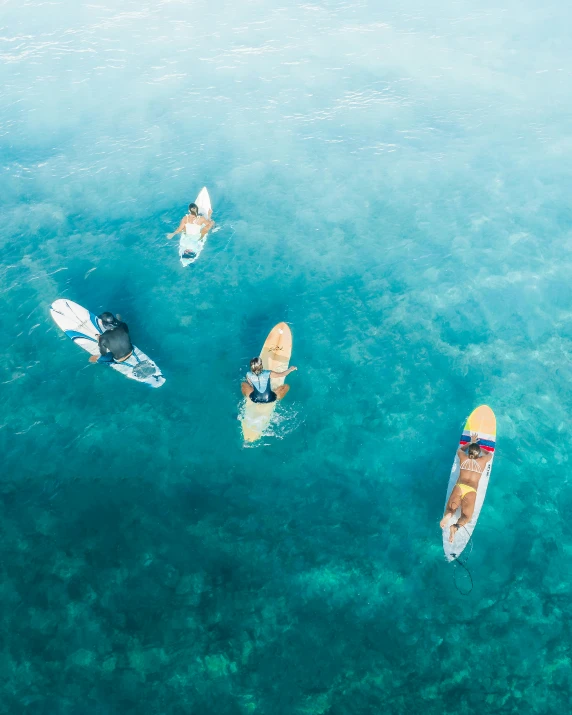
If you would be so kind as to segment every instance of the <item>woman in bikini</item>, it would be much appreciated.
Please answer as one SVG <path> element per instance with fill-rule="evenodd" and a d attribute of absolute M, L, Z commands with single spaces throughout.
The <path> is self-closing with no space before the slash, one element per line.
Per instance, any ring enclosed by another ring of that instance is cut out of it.
<path fill-rule="evenodd" d="M 208 217 L 199 216 L 199 207 L 194 203 L 189 204 L 189 212 L 181 221 L 178 227 L 173 233 L 167 234 L 167 238 L 170 239 L 184 230 L 186 235 L 197 240 L 202 240 L 214 225 L 214 221 L 211 219 L 212 209 L 209 210 Z M 186 249 L 181 256 L 184 258 L 194 258 L 197 254 L 190 249 Z"/>
<path fill-rule="evenodd" d="M 456 531 L 470 521 L 474 511 L 479 481 L 486 466 L 492 457 L 490 453 L 482 451 L 478 443 L 479 439 L 477 433 L 472 433 L 466 454 L 463 446 L 456 451 L 460 461 L 460 472 L 458 480 L 452 492 L 447 504 L 444 516 L 440 523 L 442 530 L 446 526 L 450 518 L 460 506 L 462 513 L 458 521 L 450 526 L 449 542 L 453 542 Z"/>

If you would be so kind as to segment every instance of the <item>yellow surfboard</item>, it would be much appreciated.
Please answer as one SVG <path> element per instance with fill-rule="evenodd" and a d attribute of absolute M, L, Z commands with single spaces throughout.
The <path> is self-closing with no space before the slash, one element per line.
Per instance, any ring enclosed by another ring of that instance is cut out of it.
<path fill-rule="evenodd" d="M 449 543 L 450 524 L 455 523 L 461 515 L 461 507 L 450 518 L 443 530 L 443 547 L 446 559 L 450 562 L 456 560 L 468 544 L 480 514 L 485 498 L 494 459 L 496 444 L 496 418 L 492 409 L 486 405 L 481 405 L 474 410 L 468 418 L 459 441 L 460 447 L 469 444 L 471 433 L 478 433 L 481 450 L 491 453 L 492 457 L 487 464 L 479 482 L 473 515 L 470 521 L 462 528 L 457 530 L 453 543 Z M 446 505 L 458 479 L 460 471 L 460 463 L 456 454 L 455 456 L 448 485 L 445 503 Z"/>
<path fill-rule="evenodd" d="M 292 334 L 289 327 L 285 322 L 281 322 L 271 330 L 262 348 L 260 355 L 264 369 L 282 372 L 288 368 L 292 350 Z M 269 425 L 277 402 L 267 403 L 254 403 L 249 398 L 245 398 L 244 415 L 242 419 L 242 429 L 245 442 L 255 442 L 260 438 Z M 276 390 L 276 388 L 284 383 L 284 378 L 271 378 L 271 384 L 272 390 Z"/>

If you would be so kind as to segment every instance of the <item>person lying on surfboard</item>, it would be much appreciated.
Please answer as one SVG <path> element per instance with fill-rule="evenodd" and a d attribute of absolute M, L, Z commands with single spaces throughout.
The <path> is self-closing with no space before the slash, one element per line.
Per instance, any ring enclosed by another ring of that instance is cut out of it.
<path fill-rule="evenodd" d="M 460 506 L 462 511 L 461 516 L 458 521 L 450 526 L 449 542 L 453 542 L 456 531 L 471 520 L 475 506 L 478 485 L 483 472 L 487 464 L 492 458 L 492 453 L 482 452 L 478 443 L 479 439 L 477 433 L 471 433 L 470 443 L 467 447 L 468 451 L 466 455 L 462 446 L 456 451 L 460 461 L 460 472 L 458 480 L 452 491 L 446 507 L 445 513 L 440 523 L 441 529 L 445 528 L 450 518 Z"/>
<path fill-rule="evenodd" d="M 130 339 L 127 324 L 121 321 L 119 315 L 115 316 L 109 312 L 105 312 L 97 317 L 103 331 L 98 337 L 100 356 L 94 355 L 89 357 L 89 362 L 106 363 L 116 362 L 121 363 L 128 359 L 133 354 L 133 346 Z"/>
<path fill-rule="evenodd" d="M 167 238 L 170 239 L 184 230 L 187 235 L 200 240 L 204 238 L 208 232 L 216 223 L 211 219 L 213 209 L 209 209 L 207 218 L 199 215 L 199 207 L 194 203 L 189 204 L 189 213 L 183 217 L 178 227 L 173 233 L 167 234 Z M 195 258 L 196 254 L 192 250 L 187 250 L 182 253 L 182 258 Z"/>
<path fill-rule="evenodd" d="M 262 361 L 260 357 L 255 357 L 250 362 L 250 370 L 246 376 L 246 380 L 241 383 L 242 394 L 256 403 L 267 403 L 282 399 L 291 387 L 285 384 L 278 386 L 274 392 L 271 388 L 271 382 L 270 378 L 278 378 L 285 377 L 298 368 L 293 366 L 282 372 L 277 372 L 269 370 L 264 370 Z"/>

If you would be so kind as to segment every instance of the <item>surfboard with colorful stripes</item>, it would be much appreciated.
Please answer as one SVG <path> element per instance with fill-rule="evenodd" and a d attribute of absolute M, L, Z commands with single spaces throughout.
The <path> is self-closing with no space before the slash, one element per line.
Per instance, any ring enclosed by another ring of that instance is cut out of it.
<path fill-rule="evenodd" d="M 471 433 L 478 433 L 481 449 L 492 454 L 491 460 L 487 463 L 478 485 L 474 512 L 470 521 L 466 526 L 457 530 L 453 543 L 449 543 L 450 525 L 458 520 L 461 515 L 461 508 L 453 515 L 443 529 L 443 547 L 446 559 L 450 562 L 456 560 L 461 554 L 469 542 L 479 517 L 485 498 L 493 463 L 496 444 L 496 418 L 492 409 L 486 405 L 481 405 L 474 410 L 468 418 L 459 441 L 460 447 L 469 444 Z M 456 453 L 452 467 L 445 502 L 445 506 L 459 477 L 460 469 L 460 462 Z"/>

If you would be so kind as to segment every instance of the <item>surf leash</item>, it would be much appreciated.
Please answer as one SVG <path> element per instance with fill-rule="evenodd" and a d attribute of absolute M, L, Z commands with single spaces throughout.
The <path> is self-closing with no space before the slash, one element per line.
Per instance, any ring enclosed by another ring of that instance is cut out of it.
<path fill-rule="evenodd" d="M 463 568 L 466 572 L 468 576 L 470 583 L 470 587 L 468 591 L 464 591 L 460 589 L 457 583 L 456 570 L 454 570 L 454 575 L 453 579 L 455 587 L 461 595 L 466 596 L 472 592 L 473 588 L 473 581 L 472 576 L 466 564 L 467 564 L 468 558 L 472 552 L 473 544 L 471 535 L 468 531 L 463 524 L 462 529 L 463 527 L 469 536 L 469 540 L 466 545 L 471 544 L 471 549 L 464 562 L 460 559 L 460 555 L 453 560 L 453 565 L 458 565 Z"/>

